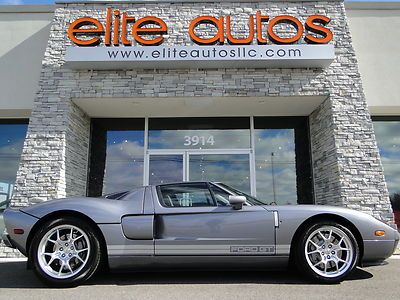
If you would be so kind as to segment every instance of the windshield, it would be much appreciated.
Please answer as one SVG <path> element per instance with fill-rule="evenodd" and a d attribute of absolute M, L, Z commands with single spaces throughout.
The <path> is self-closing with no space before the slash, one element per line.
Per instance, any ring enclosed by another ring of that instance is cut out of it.
<path fill-rule="evenodd" d="M 233 193 L 234 194 L 241 196 L 245 196 L 249 204 L 254 206 L 261 205 L 267 205 L 269 204 L 258 199 L 243 192 L 233 188 L 225 184 L 221 183 L 217 183 L 218 185 L 219 186 Z"/>

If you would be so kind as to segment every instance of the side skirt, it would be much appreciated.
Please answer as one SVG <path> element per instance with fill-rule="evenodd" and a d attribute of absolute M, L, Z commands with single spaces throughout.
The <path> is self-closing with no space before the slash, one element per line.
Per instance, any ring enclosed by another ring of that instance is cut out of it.
<path fill-rule="evenodd" d="M 183 270 L 187 269 L 206 270 L 268 270 L 283 269 L 288 268 L 289 256 L 109 256 L 109 266 L 111 271 L 139 271 L 162 270 Z"/>

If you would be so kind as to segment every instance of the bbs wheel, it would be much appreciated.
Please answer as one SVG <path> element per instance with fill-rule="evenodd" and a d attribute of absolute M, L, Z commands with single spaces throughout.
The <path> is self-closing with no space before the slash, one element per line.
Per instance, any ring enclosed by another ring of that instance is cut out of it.
<path fill-rule="evenodd" d="M 101 255 L 101 250 L 99 241 L 94 232 L 92 227 L 79 219 L 70 217 L 65 217 L 54 220 L 47 223 L 35 234 L 30 250 L 30 258 L 33 263 L 34 270 L 38 277 L 48 285 L 61 287 L 76 286 L 88 279 L 93 275 L 99 266 Z"/>
<path fill-rule="evenodd" d="M 325 283 L 337 283 L 343 280 L 355 268 L 359 255 L 359 250 L 357 242 L 352 233 L 346 227 L 334 222 L 321 222 L 311 226 L 302 233 L 298 242 L 296 252 L 296 262 L 299 270 L 318 282 Z"/>

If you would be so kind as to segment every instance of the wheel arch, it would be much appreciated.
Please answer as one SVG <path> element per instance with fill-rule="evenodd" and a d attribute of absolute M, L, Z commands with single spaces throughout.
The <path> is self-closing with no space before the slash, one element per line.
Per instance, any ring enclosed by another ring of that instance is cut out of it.
<path fill-rule="evenodd" d="M 31 249 L 30 249 L 34 235 L 45 223 L 49 221 L 57 218 L 66 217 L 72 217 L 84 220 L 88 224 L 94 229 L 96 234 L 99 238 L 100 245 L 102 249 L 102 254 L 101 261 L 106 268 L 108 268 L 108 263 L 107 246 L 103 232 L 101 230 L 94 220 L 82 213 L 77 211 L 71 210 L 59 210 L 61 211 L 56 211 L 48 214 L 41 218 L 32 228 L 28 236 L 27 240 L 26 249 L 28 256 L 28 268 L 32 267 L 31 262 Z"/>
<path fill-rule="evenodd" d="M 360 265 L 363 257 L 364 252 L 364 248 L 362 236 L 360 232 L 354 224 L 343 216 L 338 215 L 330 213 L 324 213 L 315 215 L 305 220 L 297 229 L 291 241 L 290 261 L 293 261 L 294 257 L 294 250 L 299 240 L 301 233 L 305 231 L 308 227 L 318 222 L 325 221 L 333 221 L 338 223 L 344 226 L 349 229 L 354 236 L 358 245 L 359 249 L 359 257 L 357 265 Z"/>

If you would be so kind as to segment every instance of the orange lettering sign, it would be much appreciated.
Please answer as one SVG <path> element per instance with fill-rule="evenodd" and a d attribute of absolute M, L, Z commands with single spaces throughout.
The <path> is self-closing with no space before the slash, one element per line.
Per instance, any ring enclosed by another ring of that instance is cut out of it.
<path fill-rule="evenodd" d="M 247 38 L 235 38 L 232 36 L 231 29 L 231 23 L 230 16 L 227 16 L 226 19 L 226 29 L 227 39 L 230 44 L 251 44 L 253 40 L 254 36 L 254 17 L 252 16 L 249 17 L 249 34 Z"/>
<path fill-rule="evenodd" d="M 306 28 L 308 31 L 322 36 L 322 38 L 319 38 L 309 34 L 305 37 L 306 42 L 314 44 L 326 44 L 330 42 L 333 38 L 333 34 L 332 31 L 325 27 L 325 26 L 331 22 L 330 18 L 320 15 L 313 15 L 308 18 L 306 22 Z M 323 26 L 319 25 L 315 24 L 315 23 L 319 23 Z"/>
<path fill-rule="evenodd" d="M 161 19 L 156 17 L 149 16 L 140 19 L 133 24 L 132 29 L 132 35 L 135 40 L 139 43 L 143 45 L 158 45 L 162 43 L 164 39 L 162 35 L 167 33 L 167 26 L 165 22 Z M 143 35 L 161 35 L 152 39 L 145 39 L 140 36 Z M 142 27 L 147 25 L 151 23 L 160 27 L 154 28 L 150 28 Z"/>
<path fill-rule="evenodd" d="M 96 45 L 100 43 L 100 39 L 98 36 L 104 33 L 104 29 L 102 24 L 96 19 L 88 17 L 84 18 L 81 18 L 75 21 L 69 26 L 67 34 L 71 41 L 80 46 L 92 46 Z M 81 35 L 89 36 L 94 35 L 94 37 L 90 39 L 79 39 L 78 36 Z M 86 28 L 82 29 L 81 26 L 91 26 L 91 28 Z"/>
<path fill-rule="evenodd" d="M 131 41 L 127 39 L 127 24 L 135 22 L 135 18 L 127 15 L 128 14 L 124 12 L 122 15 L 122 23 L 121 38 L 122 44 L 126 46 L 130 46 L 132 45 Z"/>
<path fill-rule="evenodd" d="M 198 44 L 203 45 L 208 45 L 218 43 L 223 44 L 224 42 L 224 17 L 220 17 L 219 19 L 209 16 L 201 16 L 191 21 L 190 25 L 189 26 L 189 35 L 192 41 Z M 199 37 L 195 32 L 195 28 L 202 23 L 205 24 L 210 24 L 214 25 L 217 29 L 217 33 L 211 38 L 207 38 Z"/>
<path fill-rule="evenodd" d="M 262 23 L 264 22 L 268 22 L 270 18 L 269 16 L 262 16 L 260 11 L 257 11 L 256 14 L 256 22 L 257 40 L 259 44 L 265 44 L 269 41 L 263 37 L 262 32 Z"/>
<path fill-rule="evenodd" d="M 275 18 L 270 21 L 268 27 L 268 35 L 269 37 L 274 43 L 279 44 L 292 44 L 297 42 L 302 36 L 304 32 L 304 28 L 302 24 L 297 18 L 290 16 L 286 15 L 282 15 Z M 275 24 L 276 25 L 280 23 L 284 23 L 293 25 L 296 29 L 297 33 L 292 37 L 288 38 L 283 38 L 277 35 L 274 31 Z"/>
<path fill-rule="evenodd" d="M 267 44 L 269 41 L 276 44 L 293 44 L 299 41 L 303 36 L 305 29 L 308 31 L 303 40 L 310 44 L 326 44 L 333 40 L 333 34 L 331 30 L 326 27 L 331 21 L 329 17 L 321 15 L 313 15 L 308 17 L 304 25 L 298 18 L 287 15 L 283 15 L 272 18 L 257 11 L 255 16 L 250 15 L 248 21 L 248 34 L 243 37 L 235 37 L 232 29 L 231 16 L 222 16 L 218 17 L 208 16 L 200 16 L 192 20 L 189 25 L 188 35 L 194 43 L 201 45 L 224 44 L 226 40 L 229 44 L 244 45 L 251 44 L 256 36 L 257 44 Z M 97 46 L 102 40 L 100 35 L 104 35 L 104 43 L 107 47 L 112 45 L 117 46 L 121 43 L 125 46 L 131 46 L 133 40 L 142 45 L 147 46 L 153 46 L 162 44 L 164 40 L 164 36 L 168 31 L 168 25 L 161 19 L 153 16 L 149 16 L 137 19 L 133 16 L 129 16 L 126 12 L 121 13 L 118 9 L 114 10 L 107 8 L 106 12 L 105 29 L 98 19 L 87 17 L 81 18 L 71 23 L 67 31 L 68 35 L 72 42 L 79 46 Z M 282 23 L 291 24 L 296 30 L 294 35 L 289 37 L 284 36 L 275 30 L 275 26 Z M 209 24 L 215 28 L 215 32 L 205 36 L 200 35 L 196 30 L 201 24 Z M 147 25 L 156 25 L 148 28 Z M 263 25 L 268 28 L 264 30 Z M 148 39 L 144 36 L 151 36 Z"/>

